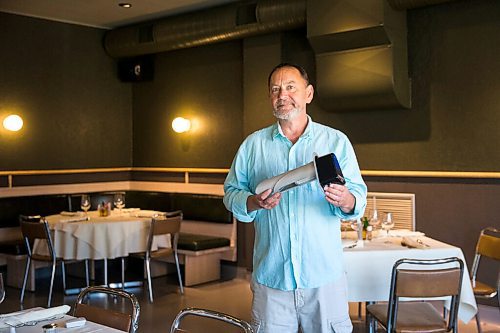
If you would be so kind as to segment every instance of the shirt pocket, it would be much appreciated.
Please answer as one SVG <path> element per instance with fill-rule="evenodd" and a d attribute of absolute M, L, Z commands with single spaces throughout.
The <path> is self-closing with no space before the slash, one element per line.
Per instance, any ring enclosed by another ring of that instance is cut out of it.
<path fill-rule="evenodd" d="M 332 332 L 337 333 L 351 333 L 353 329 L 353 326 L 351 321 L 350 318 L 346 318 L 342 320 L 331 321 L 330 326 L 332 328 Z"/>

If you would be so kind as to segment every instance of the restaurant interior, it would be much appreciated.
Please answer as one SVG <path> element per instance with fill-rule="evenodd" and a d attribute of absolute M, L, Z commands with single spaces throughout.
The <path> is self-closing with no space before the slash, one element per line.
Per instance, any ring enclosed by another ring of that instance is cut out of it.
<path fill-rule="evenodd" d="M 316 94 L 307 111 L 313 120 L 343 131 L 351 140 L 369 195 L 369 209 L 393 210 L 397 229 L 403 218 L 409 218 L 408 231 L 418 233 L 430 244 L 436 240 L 457 251 L 465 262 L 464 276 L 472 293 L 469 281 L 481 231 L 489 227 L 499 229 L 500 171 L 500 130 L 500 2 L 496 0 L 333 0 L 173 1 L 159 5 L 157 1 L 129 1 L 131 8 L 118 7 L 119 1 L 87 1 L 93 12 L 77 1 L 55 1 L 58 7 L 22 8 L 16 0 L 0 0 L 0 237 L 0 270 L 5 288 L 5 299 L 0 305 L 0 333 L 2 314 L 37 307 L 47 307 L 51 271 L 49 266 L 32 269 L 33 275 L 20 306 L 26 250 L 20 236 L 19 215 L 37 215 L 67 217 L 60 213 L 80 213 L 81 196 L 88 193 L 92 202 L 89 214 L 100 214 L 99 203 L 113 204 L 116 193 L 123 193 L 125 206 L 118 210 L 150 222 L 158 215 L 138 216 L 136 207 L 147 212 L 184 211 L 180 231 L 204 234 L 201 240 L 224 238 L 228 242 L 210 249 L 189 249 L 179 240 L 181 266 L 177 271 L 173 257 L 153 268 L 154 303 L 150 301 L 142 260 L 125 257 L 126 279 L 139 279 L 141 283 L 124 289 L 137 297 L 141 308 L 137 332 L 169 331 L 179 310 L 191 307 L 217 311 L 250 323 L 252 296 L 250 288 L 254 232 L 252 223 L 239 223 L 222 207 L 223 184 L 237 150 L 246 136 L 275 122 L 268 97 L 267 77 L 273 67 L 282 62 L 300 63 L 308 72 Z M 85 286 L 82 261 L 63 274 L 57 267 L 51 306 L 75 305 L 77 293 L 66 295 L 60 282 L 64 274 L 70 286 Z M 102 284 L 102 275 L 112 285 L 119 282 L 123 256 L 110 255 L 108 260 L 91 260 L 92 285 Z M 471 296 L 480 311 L 482 332 L 500 332 L 499 298 L 478 299 Z M 218 320 L 188 317 L 184 323 L 189 332 L 238 332 Z M 498 289 L 500 275 L 498 258 L 483 258 L 476 278 Z M 355 332 L 368 331 L 364 300 L 354 298 L 349 304 Z M 461 313 L 457 325 L 462 332 L 477 332 L 475 319 Z M 102 300 L 106 307 L 125 306 L 114 298 Z M 179 287 L 177 272 L 183 276 L 184 294 Z M 404 201 L 410 204 L 401 212 L 395 206 Z M 14 128 L 6 119 L 13 115 Z"/>

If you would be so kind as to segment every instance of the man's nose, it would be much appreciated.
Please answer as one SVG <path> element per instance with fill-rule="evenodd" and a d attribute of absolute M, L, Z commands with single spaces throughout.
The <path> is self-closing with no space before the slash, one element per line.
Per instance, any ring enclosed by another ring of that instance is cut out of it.
<path fill-rule="evenodd" d="M 288 96 L 288 94 L 286 90 L 287 89 L 280 89 L 279 92 L 278 97 L 280 98 Z"/>

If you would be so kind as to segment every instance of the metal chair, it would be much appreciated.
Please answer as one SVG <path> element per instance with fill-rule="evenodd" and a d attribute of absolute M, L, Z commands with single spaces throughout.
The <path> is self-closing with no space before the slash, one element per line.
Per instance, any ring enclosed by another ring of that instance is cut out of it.
<path fill-rule="evenodd" d="M 79 293 L 74 308 L 73 317 L 84 317 L 88 320 L 97 323 L 123 331 L 133 333 L 137 331 L 140 312 L 140 305 L 135 295 L 122 290 L 112 289 L 107 287 L 97 286 L 92 286 L 86 288 Z M 130 311 L 128 313 L 91 305 L 84 302 L 86 298 L 89 303 L 91 296 L 96 294 L 101 294 L 110 295 L 113 297 L 118 297 L 130 303 Z"/>
<path fill-rule="evenodd" d="M 22 289 L 20 297 L 20 302 L 23 303 L 28 278 L 32 261 L 39 261 L 51 263 L 51 276 L 47 306 L 50 308 L 51 304 L 56 266 L 57 262 L 61 262 L 63 288 L 66 292 L 66 285 L 65 262 L 63 259 L 57 258 L 54 247 L 52 238 L 47 220 L 40 216 L 30 216 L 20 215 L 19 220 L 23 237 L 27 251 L 27 257 L 24 277 Z M 47 245 L 48 255 L 33 253 L 33 247 L 35 240 L 39 240 L 44 241 Z M 88 261 L 85 260 L 86 274 L 86 285 L 89 286 Z"/>
<path fill-rule="evenodd" d="M 435 333 L 442 332 L 457 332 L 458 326 L 457 318 L 464 266 L 462 259 L 454 257 L 450 258 L 430 260 L 408 259 L 400 259 L 393 265 L 389 300 L 387 304 L 373 304 L 367 306 L 367 315 L 369 316 L 370 332 L 375 332 L 376 322 L 380 323 L 388 332 L 431 332 Z M 450 310 L 447 319 L 430 303 L 423 301 L 414 302 L 410 301 L 400 301 L 400 298 L 410 298 L 418 299 L 430 297 L 451 297 Z M 404 268 L 399 267 L 404 264 Z"/>
<path fill-rule="evenodd" d="M 211 310 L 202 309 L 198 308 L 187 308 L 182 310 L 178 313 L 171 326 L 170 333 L 174 333 L 178 332 L 182 320 L 185 316 L 192 315 L 202 317 L 209 318 L 221 321 L 240 328 L 246 333 L 252 333 L 254 332 L 250 324 L 247 322 L 227 314 Z"/>
<path fill-rule="evenodd" d="M 4 301 L 6 292 L 5 293 L 5 289 L 3 281 L 3 276 L 1 272 L 0 275 L 0 304 Z"/>
<path fill-rule="evenodd" d="M 149 295 L 149 301 L 153 303 L 153 294 L 151 276 L 150 261 L 156 259 L 169 256 L 173 254 L 175 261 L 180 289 L 181 294 L 183 294 L 184 290 L 181 277 L 179 263 L 177 247 L 178 240 L 182 218 L 182 211 L 177 211 L 155 215 L 152 219 L 147 244 L 147 252 L 130 254 L 135 257 L 139 257 L 144 260 L 146 270 Z M 167 235 L 171 234 L 171 247 L 167 248 L 158 248 L 157 250 L 153 250 L 153 241 L 155 236 Z"/>
<path fill-rule="evenodd" d="M 482 230 L 481 232 L 476 246 L 475 255 L 471 270 L 471 280 L 474 294 L 477 299 L 488 299 L 497 298 L 498 305 L 500 308 L 500 274 L 497 278 L 497 283 L 496 287 L 491 286 L 477 280 L 477 275 L 481 258 L 486 257 L 500 262 L 500 230 L 492 227 L 489 227 Z M 478 333 L 482 332 L 480 324 L 479 309 L 475 316 L 477 325 Z"/>

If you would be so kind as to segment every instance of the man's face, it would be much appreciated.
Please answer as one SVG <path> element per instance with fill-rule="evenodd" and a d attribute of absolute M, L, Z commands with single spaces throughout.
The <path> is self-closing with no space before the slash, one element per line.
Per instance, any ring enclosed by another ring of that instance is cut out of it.
<path fill-rule="evenodd" d="M 272 75 L 270 80 L 269 89 L 270 98 L 273 109 L 273 113 L 276 118 L 284 120 L 292 120 L 298 115 L 306 112 L 306 104 L 311 102 L 313 95 L 313 87 L 304 80 L 297 69 L 293 67 L 282 67 L 275 71 Z"/>

